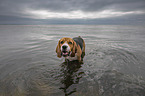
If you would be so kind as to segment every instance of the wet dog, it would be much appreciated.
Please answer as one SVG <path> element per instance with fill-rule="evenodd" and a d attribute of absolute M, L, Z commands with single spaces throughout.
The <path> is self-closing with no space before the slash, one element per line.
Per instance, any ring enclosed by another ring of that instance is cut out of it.
<path fill-rule="evenodd" d="M 73 61 L 74 60 L 82 61 L 85 55 L 85 43 L 83 39 L 79 36 L 80 37 L 70 38 L 65 37 L 60 39 L 56 48 L 57 57 L 61 58 L 62 56 L 66 59 L 65 60 Z"/>

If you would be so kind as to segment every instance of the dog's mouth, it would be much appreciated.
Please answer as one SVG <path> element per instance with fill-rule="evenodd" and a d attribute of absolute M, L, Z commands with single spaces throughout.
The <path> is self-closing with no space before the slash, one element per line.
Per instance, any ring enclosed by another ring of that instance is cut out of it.
<path fill-rule="evenodd" d="M 69 56 L 70 52 L 66 51 L 62 51 L 62 56 L 65 57 Z"/>

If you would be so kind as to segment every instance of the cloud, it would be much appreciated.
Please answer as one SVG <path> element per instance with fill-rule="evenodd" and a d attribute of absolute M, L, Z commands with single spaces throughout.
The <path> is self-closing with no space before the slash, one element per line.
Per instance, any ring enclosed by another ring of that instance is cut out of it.
<path fill-rule="evenodd" d="M 31 19 L 55 19 L 97 19 L 108 18 L 113 19 L 111 18 L 119 17 L 136 15 L 144 15 L 145 13 L 145 0 L 0 0 L 0 16 L 4 18 L 4 16 L 9 17 L 8 19 L 15 19 L 14 17 L 18 18 Z"/>
<path fill-rule="evenodd" d="M 45 10 L 29 10 L 31 9 L 28 10 L 25 12 L 31 14 L 30 18 L 41 19 L 52 19 L 57 18 L 61 19 L 59 18 L 72 19 L 91 19 L 104 18 L 108 18 L 121 16 L 135 14 L 144 14 L 145 12 L 141 11 L 133 11 L 125 12 L 110 10 L 105 10 L 97 12 L 84 12 L 79 10 L 67 12 L 53 12 Z"/>
<path fill-rule="evenodd" d="M 31 7 L 31 8 L 39 10 L 48 10 L 58 12 L 64 12 L 71 11 L 80 10 L 84 12 L 84 11 L 91 12 L 103 10 L 110 9 L 114 9 L 114 8 L 119 10 L 122 11 L 124 10 L 125 11 L 142 10 L 144 10 L 145 6 L 145 1 L 143 0 L 40 0 L 42 1 L 33 0 L 36 2 L 30 3 Z"/>

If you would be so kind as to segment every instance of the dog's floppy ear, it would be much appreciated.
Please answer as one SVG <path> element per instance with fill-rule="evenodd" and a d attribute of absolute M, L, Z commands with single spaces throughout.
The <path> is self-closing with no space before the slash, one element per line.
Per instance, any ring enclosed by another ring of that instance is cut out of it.
<path fill-rule="evenodd" d="M 73 47 L 72 52 L 70 56 L 73 57 L 75 57 L 75 54 L 77 50 L 77 46 L 76 42 L 73 42 Z"/>
<path fill-rule="evenodd" d="M 78 60 L 81 60 L 81 57 L 82 51 L 79 45 L 75 44 L 77 43 L 75 41 L 73 44 L 72 54 L 71 52 L 71 57 L 75 57 L 75 53 L 77 53 L 77 56 Z"/>
<path fill-rule="evenodd" d="M 56 49 L 57 57 L 61 58 L 61 54 L 60 45 L 60 41 L 59 41 L 57 46 Z"/>

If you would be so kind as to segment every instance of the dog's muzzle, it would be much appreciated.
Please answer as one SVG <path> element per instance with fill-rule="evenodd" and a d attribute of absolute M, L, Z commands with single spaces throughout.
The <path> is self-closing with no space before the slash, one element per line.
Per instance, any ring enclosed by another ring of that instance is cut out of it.
<path fill-rule="evenodd" d="M 63 46 L 62 47 L 62 55 L 63 57 L 67 57 L 68 56 L 70 52 L 68 52 L 67 48 L 69 47 L 65 45 Z"/>
<path fill-rule="evenodd" d="M 66 51 L 62 51 L 61 53 L 63 57 L 66 57 L 70 55 L 70 52 Z"/>

